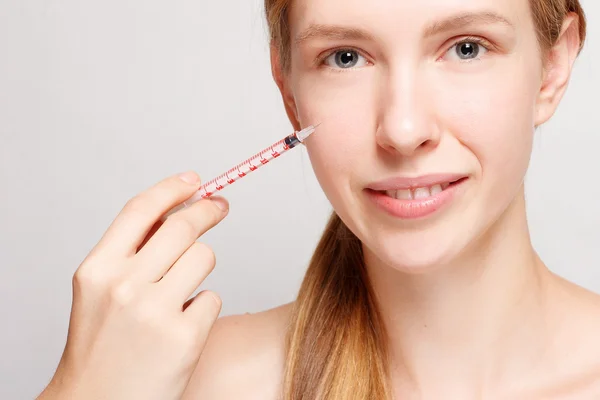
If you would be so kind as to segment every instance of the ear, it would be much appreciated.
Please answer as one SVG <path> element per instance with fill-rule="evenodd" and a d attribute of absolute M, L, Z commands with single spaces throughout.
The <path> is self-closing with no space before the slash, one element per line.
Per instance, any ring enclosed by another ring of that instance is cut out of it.
<path fill-rule="evenodd" d="M 537 110 L 535 122 L 536 127 L 546 122 L 554 113 L 567 88 L 575 60 L 580 50 L 581 39 L 579 36 L 579 19 L 578 15 L 574 13 L 570 13 L 565 19 L 558 39 L 554 46 L 549 50 L 546 57 L 542 84 L 537 101 Z"/>
<path fill-rule="evenodd" d="M 289 78 L 285 71 L 282 70 L 280 54 L 277 46 L 271 43 L 270 48 L 270 54 L 272 75 L 280 91 L 284 104 L 285 110 L 294 130 L 299 131 L 301 128 L 299 121 L 296 103 L 288 81 Z"/>

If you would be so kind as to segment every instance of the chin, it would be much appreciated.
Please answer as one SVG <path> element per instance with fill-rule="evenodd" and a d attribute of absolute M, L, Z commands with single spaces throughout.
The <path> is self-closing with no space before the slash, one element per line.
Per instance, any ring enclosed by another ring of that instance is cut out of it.
<path fill-rule="evenodd" d="M 412 274 L 422 274 L 430 272 L 452 263 L 459 256 L 461 252 L 468 244 L 468 231 L 462 234 L 444 232 L 433 228 L 434 232 L 422 232 L 409 231 L 392 233 L 366 234 L 370 239 L 362 242 L 367 263 L 373 262 L 382 264 L 403 273 Z"/>
<path fill-rule="evenodd" d="M 385 265 L 398 271 L 409 274 L 423 274 L 435 271 L 445 265 L 451 263 L 454 258 L 450 253 L 438 250 L 434 252 L 430 252 L 423 250 L 414 249 L 401 252 L 401 249 L 388 249 L 384 248 L 382 249 L 370 250 L 371 254 Z"/>

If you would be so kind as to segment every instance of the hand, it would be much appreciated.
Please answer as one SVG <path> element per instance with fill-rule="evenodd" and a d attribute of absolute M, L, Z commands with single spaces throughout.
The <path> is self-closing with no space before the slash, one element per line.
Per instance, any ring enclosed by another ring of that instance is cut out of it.
<path fill-rule="evenodd" d="M 53 380 L 38 399 L 130 399 L 158 400 L 179 399 L 184 391 L 203 349 L 209 332 L 221 309 L 220 297 L 208 291 L 202 292 L 189 301 L 189 298 L 215 266 L 215 255 L 209 247 L 196 241 L 198 237 L 217 224 L 228 214 L 228 203 L 220 197 L 200 201 L 170 216 L 163 223 L 159 220 L 167 211 L 191 197 L 199 189 L 199 177 L 193 173 L 187 173 L 188 183 L 178 177 L 169 178 L 131 199 L 116 218 L 102 238 L 76 271 L 73 280 L 73 302 L 66 348 Z"/>

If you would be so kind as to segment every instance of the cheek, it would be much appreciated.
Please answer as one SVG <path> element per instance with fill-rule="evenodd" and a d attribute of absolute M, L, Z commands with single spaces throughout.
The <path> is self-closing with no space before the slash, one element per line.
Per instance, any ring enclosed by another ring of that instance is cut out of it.
<path fill-rule="evenodd" d="M 324 122 L 317 131 L 306 144 L 308 154 L 315 174 L 323 190 L 332 203 L 336 203 L 336 194 L 346 190 L 349 179 L 356 174 L 356 167 L 364 157 L 359 141 L 354 139 L 361 138 L 355 127 L 347 118 L 336 121 L 328 120 L 327 126 Z"/>
<path fill-rule="evenodd" d="M 348 125 L 364 123 L 369 120 L 372 110 L 370 106 L 375 94 L 374 74 L 369 71 L 355 72 L 326 72 L 319 69 L 297 75 L 292 84 L 297 109 L 300 120 L 306 124 L 321 123 L 330 127 L 337 127 L 346 129 Z"/>
<path fill-rule="evenodd" d="M 524 62 L 512 60 L 510 62 L 500 63 L 485 73 L 473 74 L 469 77 L 463 76 L 444 83 L 449 90 L 439 91 L 439 108 L 444 110 L 444 129 L 456 135 L 457 139 L 475 155 L 479 162 L 482 174 L 509 177 L 520 179 L 524 176 L 529 160 L 533 138 L 535 111 L 535 101 L 538 90 L 539 77 L 534 66 L 527 66 Z"/>
<path fill-rule="evenodd" d="M 294 91 L 299 120 L 303 125 L 314 124 L 321 124 L 313 136 L 307 141 L 306 145 L 313 168 L 318 179 L 327 195 L 331 195 L 331 189 L 341 187 L 342 179 L 346 183 L 356 172 L 356 167 L 370 156 L 369 149 L 374 149 L 374 141 L 369 136 L 373 130 L 372 94 L 373 86 L 368 79 L 351 79 L 344 77 L 331 76 L 325 79 L 312 76 L 314 79 L 304 79 L 296 83 Z"/>

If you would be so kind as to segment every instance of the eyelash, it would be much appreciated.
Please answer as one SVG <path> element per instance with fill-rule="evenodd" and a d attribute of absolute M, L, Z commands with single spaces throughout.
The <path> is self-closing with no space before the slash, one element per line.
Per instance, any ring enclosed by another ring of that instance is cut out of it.
<path fill-rule="evenodd" d="M 327 67 L 329 71 L 336 72 L 344 72 L 353 70 L 358 68 L 332 68 L 324 65 L 325 60 L 332 55 L 342 51 L 354 51 L 365 57 L 360 50 L 350 47 L 339 47 L 333 49 L 329 51 L 324 55 L 318 58 L 315 62 L 318 66 L 323 66 Z M 444 55 L 448 53 L 452 48 L 466 43 L 475 43 L 483 47 L 488 51 L 494 50 L 494 46 L 488 41 L 480 37 L 474 36 L 466 36 L 456 41 L 445 50 Z M 470 62 L 474 60 L 465 60 L 461 62 Z"/>
<path fill-rule="evenodd" d="M 484 48 L 488 51 L 493 51 L 494 47 L 490 42 L 480 37 L 474 36 L 466 36 L 455 42 L 449 47 L 447 49 L 444 55 L 453 48 L 462 44 L 467 43 L 475 43 Z M 469 62 L 474 60 L 465 60 L 461 62 Z"/>

